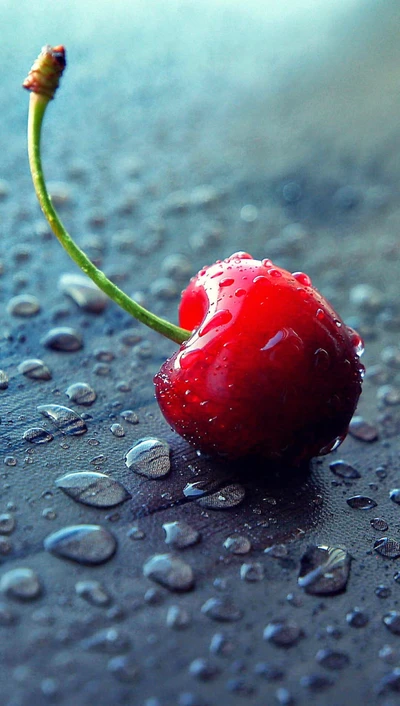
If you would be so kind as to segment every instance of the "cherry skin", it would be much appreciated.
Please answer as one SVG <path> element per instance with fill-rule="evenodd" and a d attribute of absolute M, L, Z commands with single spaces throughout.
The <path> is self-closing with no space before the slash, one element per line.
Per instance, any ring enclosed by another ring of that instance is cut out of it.
<path fill-rule="evenodd" d="M 164 364 L 155 378 L 156 397 L 162 412 L 169 424 L 190 443 L 203 452 L 221 455 L 231 459 L 254 455 L 295 465 L 335 449 L 345 437 L 360 395 L 364 369 L 359 360 L 363 342 L 353 329 L 346 326 L 331 306 L 312 285 L 308 276 L 302 273 L 290 273 L 276 266 L 269 260 L 255 260 L 246 253 L 236 253 L 227 259 L 206 267 L 193 277 L 182 296 L 179 313 L 180 325 L 194 333 Z"/>

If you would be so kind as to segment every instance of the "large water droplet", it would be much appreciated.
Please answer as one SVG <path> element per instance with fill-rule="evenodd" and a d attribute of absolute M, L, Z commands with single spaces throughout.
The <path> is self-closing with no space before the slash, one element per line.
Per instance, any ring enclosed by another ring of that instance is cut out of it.
<path fill-rule="evenodd" d="M 361 510 L 369 510 L 377 506 L 377 502 L 367 496 L 357 495 L 347 499 L 347 503 L 351 508 Z"/>
<path fill-rule="evenodd" d="M 400 504 L 400 488 L 395 488 L 390 491 L 390 498 L 394 503 L 399 504 Z"/>
<path fill-rule="evenodd" d="M 350 660 L 348 655 L 343 652 L 333 650 L 329 648 L 325 648 L 318 651 L 316 655 L 316 661 L 324 667 L 331 670 L 340 670 L 344 668 L 350 664 Z"/>
<path fill-rule="evenodd" d="M 312 281 L 310 277 L 306 274 L 302 272 L 295 272 L 291 274 L 297 281 L 305 286 L 311 287 L 312 285 Z"/>
<path fill-rule="evenodd" d="M 336 593 L 345 589 L 349 577 L 351 558 L 349 554 L 345 549 L 340 547 L 316 546 L 310 546 L 302 557 L 298 583 L 307 593 L 315 595 L 327 595 Z"/>
<path fill-rule="evenodd" d="M 50 330 L 41 340 L 42 345 L 48 348 L 59 351 L 68 352 L 74 352 L 81 349 L 83 346 L 83 342 L 81 334 L 75 329 L 68 327 L 57 327 Z"/>
<path fill-rule="evenodd" d="M 374 544 L 374 550 L 381 555 L 387 558 L 396 559 L 400 557 L 400 543 L 396 540 L 392 538 L 388 537 L 384 537 L 377 540 Z"/>
<path fill-rule="evenodd" d="M 385 532 L 388 528 L 388 523 L 382 518 L 374 518 L 370 520 L 371 527 L 376 530 L 380 532 Z"/>
<path fill-rule="evenodd" d="M 182 549 L 197 543 L 200 539 L 200 533 L 184 521 L 176 521 L 174 522 L 164 523 L 163 528 L 166 534 L 165 543 L 177 549 Z"/>
<path fill-rule="evenodd" d="M 38 299 L 33 295 L 26 294 L 22 294 L 11 298 L 7 305 L 7 310 L 12 316 L 19 317 L 30 317 L 36 315 L 40 310 L 40 303 Z"/>
<path fill-rule="evenodd" d="M 400 635 L 400 612 L 393 610 L 388 613 L 383 617 L 383 621 L 385 625 L 391 633 L 396 635 Z"/>
<path fill-rule="evenodd" d="M 90 406 L 95 401 L 97 396 L 95 391 L 89 384 L 82 382 L 78 382 L 69 386 L 66 391 L 66 395 L 76 404 L 86 406 Z"/>
<path fill-rule="evenodd" d="M 27 359 L 19 364 L 18 368 L 18 372 L 22 374 L 31 379 L 38 380 L 49 380 L 53 377 L 49 369 L 43 361 L 39 359 Z"/>
<path fill-rule="evenodd" d="M 40 444 L 49 442 L 53 440 L 53 435 L 46 430 L 40 427 L 33 427 L 23 432 L 23 438 L 24 440 L 34 444 Z"/>
<path fill-rule="evenodd" d="M 16 521 L 14 515 L 10 513 L 2 513 L 0 516 L 0 535 L 7 535 L 11 534 L 14 530 L 16 525 Z"/>
<path fill-rule="evenodd" d="M 38 598 L 42 592 L 42 586 L 38 575 L 30 568 L 21 567 L 12 569 L 3 574 L 0 580 L 0 591 L 11 598 L 23 601 L 28 601 Z"/>
<path fill-rule="evenodd" d="M 261 581 L 264 577 L 264 569 L 263 565 L 259 562 L 243 563 L 240 568 L 240 578 L 248 582 L 257 582 Z"/>
<path fill-rule="evenodd" d="M 118 481 L 103 473 L 87 471 L 69 473 L 55 480 L 55 485 L 76 501 L 89 506 L 98 507 L 112 507 L 120 504 L 131 497 L 123 485 Z"/>
<path fill-rule="evenodd" d="M 354 479 L 361 478 L 361 475 L 358 470 L 351 465 L 346 462 L 342 460 L 338 460 L 329 464 L 329 468 L 334 474 L 342 478 L 347 479 Z"/>
<path fill-rule="evenodd" d="M 171 554 L 159 554 L 150 558 L 143 566 L 143 572 L 146 577 L 162 585 L 171 591 L 188 591 L 192 589 L 194 585 L 194 577 L 192 569 L 189 564 L 183 561 L 182 559 Z"/>
<path fill-rule="evenodd" d="M 273 643 L 276 647 L 288 648 L 294 646 L 304 635 L 302 628 L 294 621 L 290 620 L 273 620 L 268 624 L 264 630 L 264 639 Z"/>
<path fill-rule="evenodd" d="M 115 537 L 107 530 L 97 525 L 87 525 L 86 524 L 69 526 L 49 535 L 44 542 L 45 549 L 61 557 L 69 559 L 85 565 L 95 565 L 103 563 L 112 557 L 116 551 L 117 545 Z"/>
<path fill-rule="evenodd" d="M 170 470 L 170 449 L 168 443 L 160 439 L 148 437 L 139 440 L 135 444 L 128 452 L 125 457 L 125 462 L 127 467 L 137 473 L 152 479 L 162 478 L 168 474 Z"/>
<path fill-rule="evenodd" d="M 7 374 L 4 370 L 0 370 L 0 390 L 6 390 L 8 387 L 9 383 L 9 379 Z"/>
<path fill-rule="evenodd" d="M 249 553 L 251 549 L 251 542 L 247 537 L 239 535 L 228 536 L 223 545 L 231 554 L 243 555 Z"/>
<path fill-rule="evenodd" d="M 38 406 L 37 409 L 42 415 L 51 420 L 56 427 L 64 434 L 71 435 L 81 435 L 87 431 L 87 427 L 83 419 L 74 411 L 69 408 L 60 405 L 52 404 Z"/>
<path fill-rule="evenodd" d="M 232 312 L 227 309 L 222 309 L 224 310 L 217 311 L 211 318 L 207 320 L 205 324 L 199 329 L 198 334 L 200 337 L 204 336 L 218 327 L 226 324 L 230 322 L 232 318 Z"/>
<path fill-rule="evenodd" d="M 222 488 L 216 492 L 206 496 L 199 498 L 196 502 L 203 507 L 215 510 L 228 509 L 236 506 L 243 502 L 245 495 L 245 489 L 240 483 L 233 483 Z"/>
<path fill-rule="evenodd" d="M 352 627 L 359 629 L 364 627 L 368 624 L 369 620 L 369 616 L 363 611 L 356 607 L 353 610 L 347 613 L 346 618 L 347 623 Z"/>
<path fill-rule="evenodd" d="M 86 276 L 79 274 L 72 274 L 64 273 L 59 280 L 59 287 L 61 291 L 71 297 L 76 304 L 82 309 L 94 313 L 100 313 L 104 310 L 108 303 L 108 297 Z"/>
<path fill-rule="evenodd" d="M 214 597 L 207 600 L 203 605 L 201 609 L 201 612 L 213 620 L 220 622 L 235 622 L 241 619 L 243 615 L 243 611 L 234 604 L 230 598 L 226 597 Z"/>
<path fill-rule="evenodd" d="M 378 440 L 379 434 L 377 427 L 371 424 L 364 420 L 362 416 L 356 415 L 358 416 L 353 416 L 349 426 L 349 433 L 355 438 L 361 441 L 368 442 L 368 443 Z"/>

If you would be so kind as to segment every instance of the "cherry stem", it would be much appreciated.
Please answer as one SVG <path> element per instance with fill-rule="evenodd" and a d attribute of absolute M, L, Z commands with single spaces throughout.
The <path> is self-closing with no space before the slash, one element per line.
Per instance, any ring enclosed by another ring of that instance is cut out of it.
<path fill-rule="evenodd" d="M 65 228 L 54 207 L 48 192 L 43 172 L 41 158 L 41 132 L 43 120 L 48 103 L 53 97 L 58 86 L 58 82 L 65 64 L 65 52 L 63 47 L 44 47 L 41 54 L 36 61 L 23 85 L 31 91 L 28 122 L 28 147 L 29 161 L 32 179 L 36 194 L 42 210 L 53 232 L 69 255 L 86 275 L 107 295 L 123 309 L 139 321 L 173 341 L 180 344 L 190 337 L 191 332 L 181 328 L 157 316 L 140 305 L 132 299 L 107 278 L 105 274 L 92 263 L 85 253 L 74 241 Z"/>

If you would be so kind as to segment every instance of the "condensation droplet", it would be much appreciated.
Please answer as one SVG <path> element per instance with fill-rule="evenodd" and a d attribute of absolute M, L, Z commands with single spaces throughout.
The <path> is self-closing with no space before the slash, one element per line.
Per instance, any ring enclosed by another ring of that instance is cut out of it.
<path fill-rule="evenodd" d="M 87 426 L 83 419 L 74 411 L 69 408 L 60 405 L 52 404 L 40 405 L 36 408 L 42 415 L 51 420 L 54 425 L 64 434 L 69 435 L 81 435 L 87 431 Z"/>
<path fill-rule="evenodd" d="M 192 589 L 194 585 L 194 578 L 193 571 L 189 564 L 185 562 L 180 558 L 168 553 L 166 554 L 159 554 L 154 556 L 147 560 L 143 567 L 144 576 L 158 583 L 171 591 L 180 591 L 184 592 Z"/>
<path fill-rule="evenodd" d="M 200 533 L 184 521 L 177 521 L 173 522 L 165 523 L 162 525 L 166 535 L 165 539 L 165 543 L 176 549 L 183 549 L 199 542 L 200 538 Z"/>
<path fill-rule="evenodd" d="M 18 372 L 31 379 L 38 380 L 49 380 L 53 378 L 51 372 L 47 366 L 42 360 L 38 359 L 28 359 L 18 364 Z"/>
<path fill-rule="evenodd" d="M 213 597 L 209 599 L 202 605 L 201 612 L 213 620 L 220 622 L 235 622 L 241 619 L 243 615 L 243 611 L 235 605 L 229 597 Z"/>
<path fill-rule="evenodd" d="M 89 384 L 82 382 L 78 382 L 69 386 L 66 391 L 66 394 L 69 398 L 72 401 L 76 404 L 84 406 L 89 406 L 93 404 L 97 396 L 95 391 Z"/>
<path fill-rule="evenodd" d="M 53 435 L 49 432 L 43 428 L 39 427 L 33 427 L 23 432 L 23 438 L 24 440 L 34 444 L 40 444 L 49 442 L 53 440 Z"/>
<path fill-rule="evenodd" d="M 38 575 L 30 568 L 21 567 L 12 569 L 3 574 L 0 579 L 0 591 L 11 598 L 23 601 L 29 601 L 38 598 L 42 593 L 42 586 Z"/>
<path fill-rule="evenodd" d="M 224 487 L 212 494 L 199 498 L 196 502 L 203 507 L 214 510 L 218 510 L 229 509 L 242 503 L 245 497 L 245 489 L 240 483 L 234 483 Z"/>
<path fill-rule="evenodd" d="M 80 350 L 83 346 L 83 342 L 81 334 L 75 329 L 68 327 L 55 327 L 49 331 L 41 340 L 42 345 L 48 348 L 59 351 L 68 352 L 74 352 Z"/>
<path fill-rule="evenodd" d="M 168 443 L 160 439 L 149 437 L 138 440 L 125 456 L 125 463 L 128 469 L 152 479 L 162 478 L 168 474 L 170 470 L 170 449 Z"/>
<path fill-rule="evenodd" d="M 104 310 L 108 303 L 108 298 L 89 278 L 82 274 L 74 274 L 64 273 L 59 280 L 59 287 L 61 291 L 71 297 L 78 306 L 85 311 L 93 313 L 100 313 Z"/>
<path fill-rule="evenodd" d="M 377 540 L 374 544 L 374 550 L 379 554 L 386 558 L 396 559 L 400 557 L 400 543 L 396 540 L 392 538 L 388 537 L 384 537 Z"/>
<path fill-rule="evenodd" d="M 86 505 L 101 508 L 113 507 L 122 503 L 131 497 L 125 487 L 118 481 L 103 473 L 87 471 L 69 473 L 55 480 L 55 485 L 76 501 Z"/>
<path fill-rule="evenodd" d="M 329 468 L 334 474 L 342 478 L 347 479 L 354 479 L 361 478 L 361 475 L 358 470 L 351 465 L 346 462 L 342 460 L 338 460 L 329 464 Z"/>
<path fill-rule="evenodd" d="M 89 525 L 83 524 L 69 526 L 61 529 L 47 537 L 44 542 L 45 549 L 58 556 L 69 559 L 78 563 L 86 565 L 95 565 L 103 563 L 111 558 L 114 554 L 117 547 L 117 543 L 115 537 L 107 530 L 97 525 Z"/>
<path fill-rule="evenodd" d="M 301 560 L 301 565 L 298 580 L 298 584 L 308 593 L 314 595 L 328 595 L 336 593 L 345 589 L 349 578 L 351 558 L 349 554 L 344 548 L 336 547 L 320 546 L 316 545 L 308 548 Z"/>
<path fill-rule="evenodd" d="M 377 502 L 367 496 L 357 495 L 347 499 L 346 501 L 349 506 L 354 509 L 361 510 L 369 510 L 377 506 Z"/>

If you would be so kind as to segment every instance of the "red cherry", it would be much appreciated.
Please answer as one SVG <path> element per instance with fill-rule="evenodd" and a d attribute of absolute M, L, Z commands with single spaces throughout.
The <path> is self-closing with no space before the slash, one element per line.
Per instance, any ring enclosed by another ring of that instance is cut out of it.
<path fill-rule="evenodd" d="M 179 314 L 181 327 L 194 331 L 192 335 L 163 366 L 155 378 L 156 397 L 165 418 L 177 432 L 198 449 L 233 459 L 249 454 L 297 464 L 333 450 L 344 439 L 361 392 L 363 368 L 359 361 L 363 343 L 357 333 L 346 326 L 331 306 L 312 285 L 308 276 L 302 273 L 292 274 L 272 264 L 270 260 L 256 261 L 247 253 L 237 253 L 202 270 L 191 280 L 182 297 Z"/>

